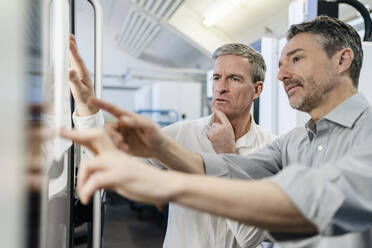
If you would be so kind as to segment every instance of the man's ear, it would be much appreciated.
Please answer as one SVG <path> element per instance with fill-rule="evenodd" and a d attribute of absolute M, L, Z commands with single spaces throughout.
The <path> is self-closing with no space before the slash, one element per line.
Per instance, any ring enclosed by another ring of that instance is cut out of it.
<path fill-rule="evenodd" d="M 338 61 L 338 70 L 339 74 L 342 74 L 349 70 L 351 67 L 352 62 L 354 58 L 354 54 L 351 48 L 345 48 L 337 52 L 337 58 L 336 58 Z"/>
<path fill-rule="evenodd" d="M 263 81 L 258 81 L 254 84 L 255 90 L 255 91 L 253 95 L 253 100 L 257 99 L 261 94 L 263 89 L 264 84 Z"/>

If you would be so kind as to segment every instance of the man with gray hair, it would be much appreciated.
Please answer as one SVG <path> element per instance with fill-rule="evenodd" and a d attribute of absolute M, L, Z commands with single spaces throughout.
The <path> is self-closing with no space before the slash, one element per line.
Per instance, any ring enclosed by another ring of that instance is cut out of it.
<path fill-rule="evenodd" d="M 179 122 L 164 128 L 164 132 L 182 146 L 192 151 L 200 153 L 236 153 L 244 156 L 273 141 L 275 137 L 255 124 L 251 114 L 252 102 L 259 97 L 262 91 L 266 68 L 262 55 L 247 45 L 234 43 L 235 44 L 226 44 L 216 49 L 212 56 L 215 61 L 213 71 L 213 93 L 212 106 L 213 114 L 209 116 L 195 120 Z M 257 228 L 224 218 L 194 210 L 177 204 L 170 203 L 169 210 L 168 224 L 163 248 L 187 248 L 191 247 L 196 248 L 214 247 L 226 248 L 257 247 L 265 238 L 265 231 Z"/>

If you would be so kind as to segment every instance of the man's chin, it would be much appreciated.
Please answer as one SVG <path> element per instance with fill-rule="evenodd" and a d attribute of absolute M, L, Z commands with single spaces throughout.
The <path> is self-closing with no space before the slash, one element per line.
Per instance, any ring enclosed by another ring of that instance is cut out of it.
<path fill-rule="evenodd" d="M 217 106 L 215 105 L 213 106 L 212 107 L 212 112 L 215 108 L 216 109 L 224 113 L 224 114 L 228 113 L 228 110 L 225 110 L 227 109 L 221 106 Z"/>
<path fill-rule="evenodd" d="M 300 106 L 302 105 L 302 100 L 295 96 L 290 96 L 292 97 L 288 97 L 289 103 L 292 108 L 296 109 Z"/>
<path fill-rule="evenodd" d="M 300 106 L 301 105 L 297 102 L 293 101 L 294 102 L 290 101 L 289 103 L 292 108 L 298 110 L 298 109 Z"/>
<path fill-rule="evenodd" d="M 307 112 L 305 108 L 304 109 L 304 105 L 303 102 L 298 101 L 296 102 L 290 102 L 290 106 L 294 109 L 302 112 Z"/>

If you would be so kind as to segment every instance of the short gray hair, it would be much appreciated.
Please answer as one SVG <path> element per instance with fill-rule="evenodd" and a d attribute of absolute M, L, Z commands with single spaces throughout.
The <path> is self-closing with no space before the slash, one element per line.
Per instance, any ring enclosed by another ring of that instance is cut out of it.
<path fill-rule="evenodd" d="M 310 33 L 316 35 L 317 40 L 326 52 L 328 57 L 330 58 L 338 51 L 344 48 L 351 48 L 354 54 L 354 58 L 351 64 L 350 74 L 353 84 L 357 89 L 358 86 L 359 78 L 363 60 L 363 52 L 360 37 L 353 27 L 335 18 L 324 16 L 319 16 L 311 21 L 291 26 L 287 33 L 287 40 L 291 39 L 298 34 L 303 33 Z"/>
<path fill-rule="evenodd" d="M 254 84 L 255 83 L 259 81 L 264 81 L 265 77 L 266 67 L 265 62 L 261 54 L 255 50 L 251 47 L 250 46 L 238 43 L 232 43 L 230 44 L 226 44 L 216 49 L 213 54 L 212 57 L 215 61 L 218 57 L 225 55 L 235 55 L 244 57 L 248 59 L 251 63 L 253 67 L 253 76 L 252 80 Z"/>

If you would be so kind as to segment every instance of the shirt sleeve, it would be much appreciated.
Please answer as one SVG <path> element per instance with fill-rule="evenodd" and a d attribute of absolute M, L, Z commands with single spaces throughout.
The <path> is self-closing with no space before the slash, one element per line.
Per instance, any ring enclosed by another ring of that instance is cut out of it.
<path fill-rule="evenodd" d="M 228 219 L 226 219 L 227 224 L 230 229 L 234 234 L 234 236 L 236 239 L 240 247 L 261 247 L 260 245 L 267 237 L 267 231 L 256 227 L 247 225 L 243 223 Z"/>
<path fill-rule="evenodd" d="M 72 117 L 76 128 L 82 130 L 80 129 L 96 128 L 100 128 L 104 126 L 104 119 L 103 114 L 101 110 L 99 110 L 96 114 L 88 116 L 81 117 L 76 115 L 76 112 L 74 112 Z"/>
<path fill-rule="evenodd" d="M 162 130 L 164 133 L 173 139 L 175 139 L 175 141 L 180 130 L 181 124 L 182 123 L 179 122 L 163 127 Z"/>
<path fill-rule="evenodd" d="M 248 155 L 244 156 L 233 154 L 217 154 L 205 153 L 201 154 L 202 158 L 203 158 L 206 174 L 219 177 L 246 179 L 260 179 L 274 175 L 282 169 L 282 163 L 280 145 L 280 140 L 276 139 L 273 143 L 265 146 Z"/>
<path fill-rule="evenodd" d="M 372 168 L 371 164 L 372 158 L 371 145 L 369 144 L 357 148 L 345 156 L 332 163 L 326 164 L 319 168 L 309 168 L 299 165 L 292 165 L 277 175 L 268 179 L 282 189 L 289 198 L 304 216 L 306 218 L 315 225 L 322 236 L 333 236 L 345 234 L 351 232 L 360 232 L 372 227 L 372 195 L 370 190 L 372 187 Z M 281 239 L 291 239 L 295 235 L 285 234 L 287 235 L 271 233 L 274 238 L 281 237 Z"/>
<path fill-rule="evenodd" d="M 86 116 L 82 117 L 76 115 L 75 111 L 72 116 L 76 129 L 80 130 L 84 129 L 95 128 L 102 128 L 104 125 L 104 119 L 103 114 L 101 110 L 100 110 L 95 114 L 90 116 Z M 82 146 L 78 146 L 78 150 L 77 155 L 78 161 L 81 159 L 86 158 L 93 157 L 93 154 L 86 147 Z"/>

